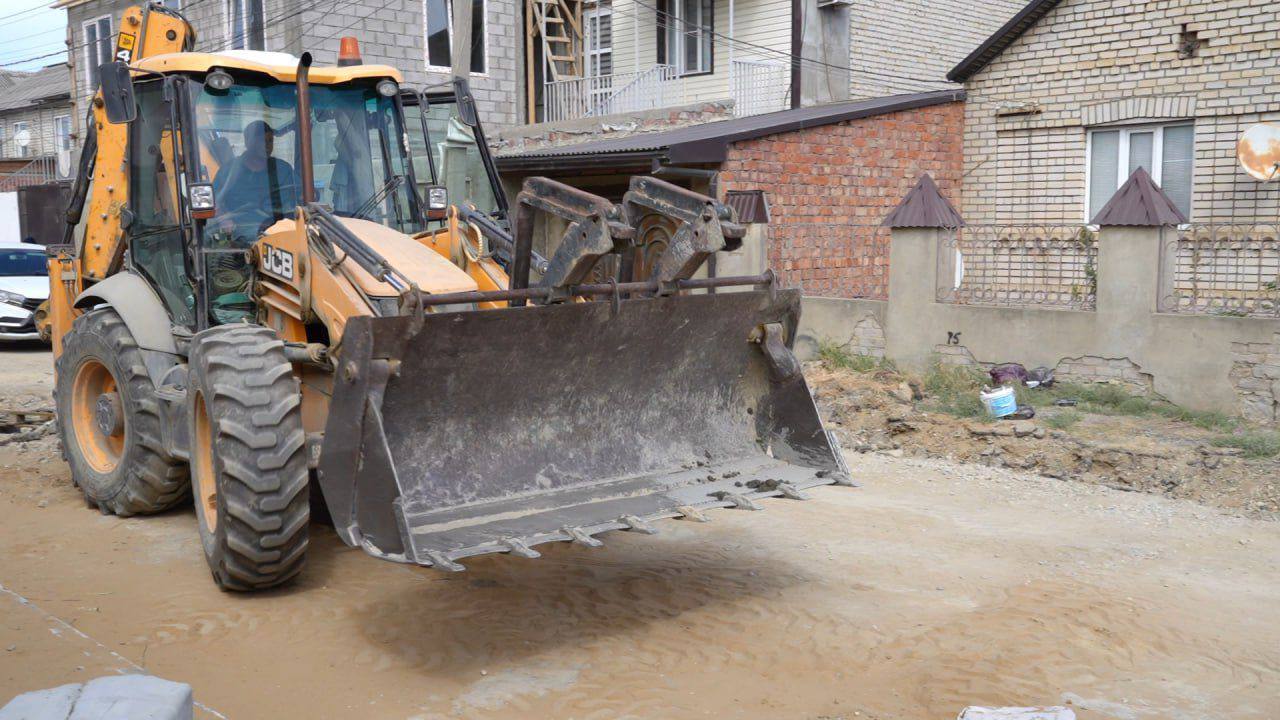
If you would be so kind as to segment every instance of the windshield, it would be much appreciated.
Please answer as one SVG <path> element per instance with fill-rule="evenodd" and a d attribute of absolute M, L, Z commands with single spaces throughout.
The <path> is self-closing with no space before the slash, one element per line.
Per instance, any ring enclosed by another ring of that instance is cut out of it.
<path fill-rule="evenodd" d="M 47 274 L 46 254 L 41 250 L 2 249 L 0 253 L 0 277 L 31 276 L 42 276 Z"/>
<path fill-rule="evenodd" d="M 292 216 L 301 195 L 296 119 L 296 85 L 239 79 L 229 90 L 218 92 L 196 85 L 194 106 L 200 144 L 201 180 L 214 185 L 215 215 L 206 225 L 206 242 L 219 232 L 238 245 L 252 243 L 275 220 Z M 337 215 L 371 220 L 410 234 L 419 231 L 408 173 L 404 135 L 394 99 L 380 96 L 371 82 L 338 86 L 311 85 L 313 166 L 317 202 L 331 206 Z"/>
<path fill-rule="evenodd" d="M 425 115 L 428 138 L 417 132 L 410 132 L 410 140 L 415 161 L 415 173 L 421 185 L 434 184 L 444 185 L 447 189 L 451 203 L 458 205 L 469 204 L 488 214 L 494 214 L 499 208 L 476 141 L 475 131 L 460 119 L 455 98 L 450 96 L 429 96 Z M 405 108 L 407 123 L 417 123 L 422 112 L 420 105 Z M 430 162 L 425 158 L 429 150 Z"/>

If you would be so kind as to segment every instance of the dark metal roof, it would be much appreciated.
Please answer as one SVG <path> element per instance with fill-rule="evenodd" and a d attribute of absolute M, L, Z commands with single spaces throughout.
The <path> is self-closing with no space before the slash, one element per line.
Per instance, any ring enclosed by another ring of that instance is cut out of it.
<path fill-rule="evenodd" d="M 1130 226 L 1153 227 L 1186 223 L 1188 219 L 1156 183 L 1144 168 L 1138 167 L 1092 220 L 1092 224 L 1103 226 Z"/>
<path fill-rule="evenodd" d="M 916 185 L 884 220 L 883 225 L 892 228 L 953 228 L 965 226 L 964 220 L 951 204 L 941 193 L 935 182 L 927 172 L 920 176 Z"/>
<path fill-rule="evenodd" d="M 956 82 L 964 82 L 979 71 L 999 55 L 1017 39 L 1051 10 L 1059 4 L 1062 0 L 1031 0 L 1025 7 L 957 65 L 947 75 L 947 79 Z"/>
<path fill-rule="evenodd" d="M 0 97 L 0 111 L 22 109 L 52 101 L 68 99 L 70 94 L 70 72 L 65 62 L 45 67 L 32 73 L 21 75 L 11 73 L 12 84 L 6 87 Z"/>
<path fill-rule="evenodd" d="M 660 132 L 644 133 L 565 146 L 547 148 L 494 158 L 502 171 L 609 165 L 618 160 L 657 159 L 670 164 L 717 164 L 725 160 L 728 147 L 733 142 L 896 112 L 965 100 L 964 91 L 956 89 L 880 97 L 867 100 L 828 104 L 701 124 Z"/>
<path fill-rule="evenodd" d="M 733 208 L 739 223 L 768 223 L 770 219 L 770 212 L 765 190 L 730 190 L 725 193 L 725 204 Z"/>

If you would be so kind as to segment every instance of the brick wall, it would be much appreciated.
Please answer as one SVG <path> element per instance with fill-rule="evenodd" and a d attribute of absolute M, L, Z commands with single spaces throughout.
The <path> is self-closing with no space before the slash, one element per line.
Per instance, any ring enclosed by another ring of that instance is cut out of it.
<path fill-rule="evenodd" d="M 944 79 L 948 71 L 1025 6 L 1027 0 L 917 0 L 910 2 L 886 2 L 882 0 L 852 0 L 848 10 L 851 21 L 850 65 L 854 70 L 851 74 L 851 95 L 853 99 L 957 87 Z"/>
<path fill-rule="evenodd" d="M 365 0 L 354 2 L 343 0 L 263 0 L 265 50 L 298 55 L 305 50 L 312 53 L 318 66 L 335 63 L 340 37 L 349 35 L 359 38 L 364 63 L 390 65 L 400 70 L 408 86 L 417 87 L 449 82 L 449 73 L 428 72 L 424 44 L 423 0 Z M 493 129 L 522 122 L 522 95 L 516 83 L 523 78 L 522 32 L 517 32 L 521 16 L 519 0 L 486 0 L 486 73 L 472 75 L 471 83 L 483 121 Z M 86 78 L 83 22 L 104 15 L 111 16 L 113 31 L 117 31 L 124 8 L 138 4 L 138 0 L 91 0 L 68 9 L 68 20 L 76 50 L 73 54 L 73 98 L 77 99 L 77 115 L 83 115 L 94 89 L 87 86 Z M 229 48 L 229 0 L 187 0 L 180 9 L 197 30 L 197 51 L 214 52 Z"/>
<path fill-rule="evenodd" d="M 1085 221 L 1087 129 L 1092 126 L 1193 119 L 1195 124 L 1192 220 L 1210 222 L 1275 218 L 1280 212 L 1280 185 L 1256 183 L 1239 171 L 1234 148 L 1241 132 L 1260 120 L 1280 121 L 1280 96 L 1273 87 L 1280 70 L 1280 6 L 1273 0 L 1064 0 L 967 83 L 965 160 L 966 186 L 963 215 L 970 223 L 1065 223 Z M 1184 24 L 1202 43 L 1195 57 L 1181 57 L 1179 49 Z M 1020 106 L 1039 110 L 1023 115 L 999 114 Z"/>
<path fill-rule="evenodd" d="M 888 235 L 877 226 L 910 189 L 921 173 L 929 172 L 949 199 L 958 204 L 962 165 L 963 103 L 950 103 L 774 135 L 733 144 L 719 176 L 720 192 L 738 189 L 765 189 L 771 206 L 769 266 L 779 273 L 785 285 L 802 289 L 806 295 L 834 297 L 884 297 L 887 292 Z"/>

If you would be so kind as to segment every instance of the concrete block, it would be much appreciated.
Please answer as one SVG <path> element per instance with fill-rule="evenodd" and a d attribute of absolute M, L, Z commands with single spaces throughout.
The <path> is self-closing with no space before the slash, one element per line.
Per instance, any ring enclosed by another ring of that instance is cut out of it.
<path fill-rule="evenodd" d="M 193 699 L 190 685 L 144 675 L 123 675 L 98 678 L 83 685 L 73 684 L 22 694 L 0 709 L 0 720 L 193 720 Z"/>
<path fill-rule="evenodd" d="M 125 675 L 98 678 L 86 684 L 68 720 L 193 720 L 193 701 L 191 687 L 184 683 L 179 683 L 144 675 Z"/>
<path fill-rule="evenodd" d="M 82 689 L 81 684 L 69 684 L 53 688 L 28 692 L 17 696 L 0 709 L 0 720 L 46 720 L 50 718 L 65 718 L 69 716 Z"/>

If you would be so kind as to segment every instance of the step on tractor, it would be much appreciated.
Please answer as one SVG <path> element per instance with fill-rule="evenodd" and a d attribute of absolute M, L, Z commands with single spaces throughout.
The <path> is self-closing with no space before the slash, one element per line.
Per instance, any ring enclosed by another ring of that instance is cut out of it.
<path fill-rule="evenodd" d="M 619 204 L 548 179 L 530 178 L 509 206 L 465 80 L 412 92 L 393 67 L 360 63 L 356 40 L 344 38 L 336 66 L 312 66 L 311 56 L 247 51 L 194 52 L 194 29 L 177 11 L 153 3 L 124 11 L 114 61 L 101 66 L 63 243 L 49 252 L 58 427 L 73 481 L 91 506 L 119 516 L 160 512 L 192 497 L 204 553 L 217 585 L 233 591 L 273 587 L 297 575 L 305 564 L 311 513 L 327 514 L 342 540 L 379 558 L 456 572 L 467 557 L 493 552 L 535 558 L 540 544 L 562 540 L 594 547 L 608 530 L 651 533 L 660 518 L 704 519 L 708 508 L 756 508 L 763 497 L 803 498 L 808 487 L 851 483 L 841 453 L 820 419 L 792 348 L 799 316 L 799 295 L 764 275 L 710 278 L 699 272 L 710 255 L 739 246 L 744 233 L 730 208 L 705 196 L 651 177 L 634 177 Z"/>

